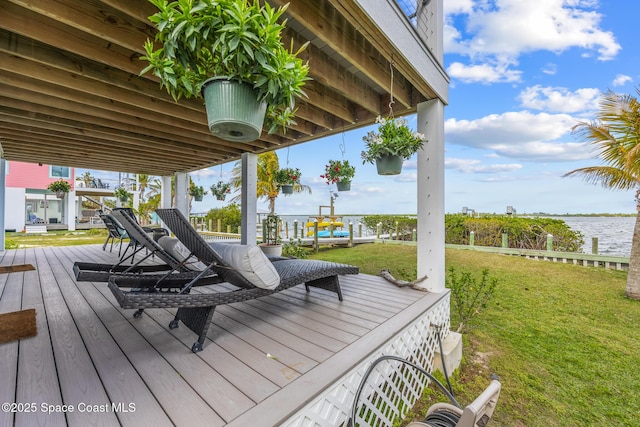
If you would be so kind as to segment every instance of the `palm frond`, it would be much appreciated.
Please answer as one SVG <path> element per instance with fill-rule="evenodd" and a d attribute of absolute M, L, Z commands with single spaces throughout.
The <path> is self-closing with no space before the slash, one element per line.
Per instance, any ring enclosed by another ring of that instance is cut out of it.
<path fill-rule="evenodd" d="M 600 109 L 593 122 L 579 122 L 571 131 L 582 139 L 596 148 L 598 158 L 606 165 L 581 168 L 568 172 L 562 176 L 580 176 L 587 182 L 594 184 L 600 184 L 607 188 L 623 190 L 638 188 L 640 183 L 640 104 L 635 97 L 628 95 L 623 95 L 608 91 L 601 96 Z"/>

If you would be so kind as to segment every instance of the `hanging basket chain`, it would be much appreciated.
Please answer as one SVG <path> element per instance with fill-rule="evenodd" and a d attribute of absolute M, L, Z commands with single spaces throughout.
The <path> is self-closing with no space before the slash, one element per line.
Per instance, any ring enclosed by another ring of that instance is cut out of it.
<path fill-rule="evenodd" d="M 390 62 L 390 101 L 388 105 L 389 109 L 389 116 L 390 118 L 394 118 L 393 108 L 393 104 L 395 103 L 393 92 L 394 76 L 394 63 L 396 62 L 392 59 Z"/>
<path fill-rule="evenodd" d="M 342 158 L 344 161 L 344 157 L 346 152 L 346 145 L 345 140 L 344 131 L 343 129 L 342 137 L 342 141 L 339 145 L 339 147 L 341 151 Z"/>

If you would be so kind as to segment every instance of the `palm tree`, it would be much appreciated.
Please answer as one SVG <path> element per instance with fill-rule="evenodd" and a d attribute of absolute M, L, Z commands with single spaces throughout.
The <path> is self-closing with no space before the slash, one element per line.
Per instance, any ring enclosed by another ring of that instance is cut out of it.
<path fill-rule="evenodd" d="M 564 176 L 581 175 L 585 181 L 616 190 L 636 190 L 635 196 L 637 215 L 633 234 L 626 290 L 626 296 L 633 299 L 640 300 L 640 104 L 637 98 L 631 95 L 621 95 L 609 91 L 601 96 L 600 107 L 594 122 L 581 122 L 574 126 L 573 131 L 595 147 L 599 152 L 598 156 L 606 165 L 581 168 L 568 172 Z"/>
<path fill-rule="evenodd" d="M 276 172 L 280 169 L 278 157 L 275 151 L 270 151 L 258 155 L 257 162 L 257 198 L 268 200 L 270 214 L 275 214 L 275 201 L 279 194 L 280 190 L 275 178 Z M 232 176 L 230 183 L 234 189 L 240 188 L 242 183 L 241 172 L 241 162 L 237 162 L 232 171 Z M 311 187 L 299 183 L 294 185 L 294 193 L 306 192 L 311 193 Z M 238 195 L 231 200 L 236 201 L 241 197 Z"/>

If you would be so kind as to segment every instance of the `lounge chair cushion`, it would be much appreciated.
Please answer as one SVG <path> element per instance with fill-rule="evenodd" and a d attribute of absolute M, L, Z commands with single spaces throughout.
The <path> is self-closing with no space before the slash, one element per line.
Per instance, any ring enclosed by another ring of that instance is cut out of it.
<path fill-rule="evenodd" d="M 191 256 L 190 251 L 176 238 L 171 237 L 167 236 L 162 236 L 156 242 L 168 253 L 180 262 L 182 262 Z M 185 264 L 186 267 L 193 270 L 200 271 L 207 267 L 205 264 L 194 259 L 195 261 Z"/>
<path fill-rule="evenodd" d="M 218 255 L 248 281 L 257 287 L 265 289 L 275 289 L 280 283 L 280 276 L 272 263 L 258 246 L 254 245 L 249 245 L 229 244 L 213 242 L 209 244 Z"/>

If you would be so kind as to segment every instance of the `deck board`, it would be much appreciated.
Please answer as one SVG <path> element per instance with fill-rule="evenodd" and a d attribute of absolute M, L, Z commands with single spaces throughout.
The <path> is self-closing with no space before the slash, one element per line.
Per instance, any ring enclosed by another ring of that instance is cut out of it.
<path fill-rule="evenodd" d="M 74 261 L 114 263 L 118 252 L 102 251 L 102 245 L 81 246 L 10 250 L 0 253 L 0 265 L 31 262 L 37 270 L 0 275 L 0 313 L 36 307 L 38 336 L 0 345 L 0 398 L 6 401 L 64 404 L 92 403 L 104 405 L 112 402 L 135 403 L 135 412 L 27 414 L 0 413 L 0 425 L 78 425 L 183 425 L 196 423 L 209 426 L 244 425 L 252 419 L 270 424 L 272 420 L 281 420 L 306 403 L 318 392 L 398 331 L 405 319 L 424 309 L 423 292 L 395 287 L 379 277 L 363 275 L 341 277 L 344 299 L 341 303 L 331 291 L 313 288 L 308 293 L 302 285 L 255 300 L 218 307 L 202 351 L 196 354 L 189 352 L 196 335 L 183 325 L 171 331 L 168 326 L 176 309 L 148 309 L 139 320 L 132 317 L 134 311 L 120 308 L 105 283 L 74 282 L 72 267 Z M 214 292 L 229 289 L 230 285 L 199 288 L 193 292 Z"/>
<path fill-rule="evenodd" d="M 37 270 L 25 272 L 23 276 L 23 293 L 22 308 L 34 308 L 36 312 L 37 335 L 31 339 L 21 341 L 19 350 L 20 356 L 18 367 L 20 378 L 16 391 L 15 402 L 31 402 L 39 406 L 43 403 L 54 405 L 62 405 L 62 399 L 57 376 L 54 356 L 49 334 L 47 319 L 44 313 L 44 303 L 40 286 L 38 265 L 34 250 L 24 251 L 26 256 L 24 261 L 33 265 Z M 59 412 L 49 414 L 41 411 L 16 413 L 15 426 L 63 426 L 66 422 L 64 413 Z"/>

